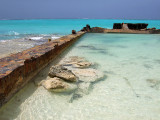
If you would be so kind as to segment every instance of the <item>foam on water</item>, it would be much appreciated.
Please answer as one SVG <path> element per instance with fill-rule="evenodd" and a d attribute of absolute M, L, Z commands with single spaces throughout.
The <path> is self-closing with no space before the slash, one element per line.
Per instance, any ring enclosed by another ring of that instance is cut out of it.
<path fill-rule="evenodd" d="M 43 38 L 44 37 L 30 37 L 30 39 L 35 40 L 39 40 Z"/>
<path fill-rule="evenodd" d="M 8 35 L 19 35 L 19 33 L 14 31 L 9 31 Z"/>
<path fill-rule="evenodd" d="M 108 76 L 105 79 L 93 85 L 89 93 L 78 99 L 75 99 L 71 104 L 69 101 L 72 95 L 73 94 L 58 94 L 49 92 L 42 87 L 36 87 L 33 82 L 28 83 L 23 90 L 22 90 L 7 104 L 0 110 L 0 118 L 6 119 L 23 120 L 91 120 L 136 120 L 160 120 L 160 73 L 160 35 L 154 35 L 120 34 L 86 34 L 71 48 L 64 54 L 63 59 L 72 56 L 79 56 L 84 57 L 90 61 L 99 64 L 98 69 L 104 72 Z M 42 80 L 46 79 L 49 69 L 49 67 L 36 76 L 38 77 L 33 80 Z M 54 63 L 50 64 L 53 65 Z"/>
<path fill-rule="evenodd" d="M 53 39 L 57 39 L 61 37 L 55 36 L 50 37 Z"/>

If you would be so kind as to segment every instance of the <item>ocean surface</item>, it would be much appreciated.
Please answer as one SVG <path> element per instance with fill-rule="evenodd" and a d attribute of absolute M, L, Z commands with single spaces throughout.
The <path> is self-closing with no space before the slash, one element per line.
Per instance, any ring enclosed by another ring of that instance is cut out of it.
<path fill-rule="evenodd" d="M 66 35 L 71 33 L 71 29 L 72 31 L 74 29 L 78 31 L 80 30 L 87 24 L 88 24 L 92 27 L 99 26 L 97 27 L 111 28 L 109 29 L 113 28 L 113 23 L 120 23 L 124 22 L 135 23 L 148 23 L 149 25 L 148 27 L 150 28 L 155 27 L 158 29 L 160 29 L 160 20 L 123 20 L 105 19 L 40 19 L 38 20 L 0 20 L 0 40 L 4 40 L 21 38 L 28 37 L 37 37 L 62 35 Z M 37 39 L 39 38 L 34 38 Z"/>
<path fill-rule="evenodd" d="M 56 60 L 56 62 L 50 64 L 47 68 L 40 72 L 34 80 L 30 82 L 18 93 L 13 97 L 11 101 L 4 106 L 0 111 L 0 119 L 5 120 L 159 120 L 160 118 L 160 49 L 160 34 L 150 34 L 146 35 L 142 34 L 110 34 L 90 33 L 86 34 L 81 38 L 69 49 L 62 55 L 60 56 L 60 60 Z M 51 92 L 49 92 L 41 86 L 39 87 L 36 86 L 33 81 L 40 80 L 46 80 L 50 66 L 60 63 L 64 59 L 71 56 L 76 56 L 85 57 L 89 61 L 97 64 L 96 69 L 103 72 L 107 77 L 97 82 L 92 84 L 92 88 L 88 89 L 88 93 L 74 99 L 71 103 L 70 100 L 73 94 L 58 94 Z"/>

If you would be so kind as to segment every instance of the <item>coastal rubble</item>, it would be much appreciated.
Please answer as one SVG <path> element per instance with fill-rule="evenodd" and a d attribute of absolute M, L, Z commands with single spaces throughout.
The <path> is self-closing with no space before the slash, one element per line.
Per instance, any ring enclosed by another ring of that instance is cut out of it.
<path fill-rule="evenodd" d="M 76 30 L 72 30 L 72 34 L 76 34 Z"/>
<path fill-rule="evenodd" d="M 91 28 L 90 25 L 87 24 L 85 28 L 84 26 L 81 30 L 81 31 L 85 31 L 90 32 Z"/>
<path fill-rule="evenodd" d="M 91 66 L 93 64 L 89 62 L 85 59 L 86 58 L 76 56 L 73 56 L 64 61 L 64 63 L 62 63 L 62 65 L 68 67 L 66 66 L 71 66 L 75 68 L 87 68 Z"/>
<path fill-rule="evenodd" d="M 89 94 L 90 91 L 92 87 L 93 83 L 95 83 L 100 80 L 104 78 L 105 76 L 102 72 L 96 69 L 92 68 L 93 63 L 88 62 L 84 57 L 72 56 L 66 59 L 63 59 L 61 64 L 57 65 L 51 67 L 48 75 L 49 77 L 49 78 L 41 82 L 40 86 L 41 85 L 46 89 L 50 91 L 57 92 L 73 92 L 70 94 L 72 94 L 70 99 L 69 102 L 73 102 L 73 100 L 83 97 L 85 95 Z"/>
<path fill-rule="evenodd" d="M 84 96 L 84 95 L 88 95 L 92 87 L 92 84 L 88 82 L 82 82 L 78 84 L 78 89 L 75 90 L 71 97 L 69 101 L 71 103 L 75 100 L 76 100 Z"/>
<path fill-rule="evenodd" d="M 57 66 L 53 66 L 51 67 L 48 75 L 52 78 L 54 77 L 58 77 L 66 81 L 74 82 L 78 80 L 77 79 L 76 76 L 72 73 L 73 72 L 69 70 L 61 65 L 55 65 Z"/>
<path fill-rule="evenodd" d="M 70 83 L 70 84 L 64 81 L 63 80 L 63 79 L 57 77 L 53 77 L 55 78 L 52 78 L 42 81 L 42 83 L 41 83 L 44 88 L 50 91 L 57 92 L 63 92 L 75 90 L 77 87 L 77 85 L 73 84 Z"/>
<path fill-rule="evenodd" d="M 98 80 L 103 78 L 104 76 L 104 74 L 102 72 L 95 69 L 89 68 L 85 69 L 76 69 L 72 71 L 74 72 L 72 73 L 77 74 L 75 75 L 79 77 L 79 81 L 88 82 L 94 82 Z"/>

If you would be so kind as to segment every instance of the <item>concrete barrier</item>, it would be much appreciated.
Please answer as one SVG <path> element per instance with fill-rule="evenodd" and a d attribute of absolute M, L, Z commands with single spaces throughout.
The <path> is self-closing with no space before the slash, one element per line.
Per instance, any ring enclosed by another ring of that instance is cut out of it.
<path fill-rule="evenodd" d="M 59 39 L 45 43 L 46 44 L 39 45 L 29 49 L 23 51 L 16 54 L 11 55 L 7 57 L 0 59 L 0 107 L 5 103 L 17 92 L 30 80 L 41 70 L 56 57 L 83 35 L 86 32 L 78 32 L 77 34 L 65 36 Z"/>

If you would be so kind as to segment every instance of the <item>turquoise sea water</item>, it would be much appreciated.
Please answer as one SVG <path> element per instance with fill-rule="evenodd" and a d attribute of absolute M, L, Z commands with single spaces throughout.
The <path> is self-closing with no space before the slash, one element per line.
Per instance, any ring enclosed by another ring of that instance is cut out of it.
<path fill-rule="evenodd" d="M 73 94 L 57 94 L 49 92 L 42 87 L 36 87 L 33 81 L 44 80 L 47 78 L 49 67 L 48 67 L 38 75 L 34 80 L 30 82 L 7 103 L 4 107 L 0 109 L 0 120 L 107 120 L 105 119 L 114 120 L 159 120 L 160 118 L 160 65 L 160 35 L 158 34 L 153 35 L 121 34 L 87 34 L 80 39 L 69 49 L 65 53 L 61 58 L 62 60 L 71 56 L 79 56 L 84 57 L 91 62 L 95 63 L 98 65 L 97 69 L 103 72 L 107 77 L 93 85 L 89 90 L 89 94 L 85 94 L 71 103 L 69 101 Z M 79 30 L 87 24 L 91 24 L 91 27 L 100 26 L 98 27 L 112 28 L 114 22 L 120 22 L 143 23 L 149 23 L 149 28 L 154 27 L 160 29 L 160 20 L 109 20 L 101 19 L 97 20 L 93 19 L 57 19 L 51 20 L 0 20 L 0 57 L 8 51 L 8 53 L 21 51 L 23 50 L 45 42 L 40 40 L 45 37 L 57 38 L 63 35 L 70 34 L 72 29 Z M 34 41 L 28 41 L 28 38 L 32 38 Z M 16 39 L 15 41 L 9 39 Z M 16 38 L 24 38 L 22 39 L 18 39 Z M 50 64 L 54 66 L 54 63 Z M 13 50 L 17 49 L 17 51 Z"/>
<path fill-rule="evenodd" d="M 3 120 L 72 120 L 159 120 L 160 118 L 160 58 L 160 34 L 146 35 L 134 34 L 96 34 L 86 34 L 81 38 L 69 49 L 60 57 L 60 61 L 56 62 L 58 64 L 64 59 L 70 56 L 79 56 L 84 57 L 91 62 L 96 63 L 97 65 L 96 69 L 102 71 L 106 74 L 106 78 L 93 84 L 88 93 L 78 98 L 73 100 L 73 102 L 69 102 L 73 94 L 57 94 L 49 92 L 42 87 L 35 86 L 33 81 L 29 82 L 15 97 L 0 110 L 0 118 Z M 49 67 L 36 76 L 34 81 L 39 80 L 45 80 L 49 71 Z M 51 66 L 55 63 L 53 63 L 49 66 Z"/>
<path fill-rule="evenodd" d="M 160 20 L 125 20 L 99 19 L 44 19 L 40 20 L 0 20 L 0 40 L 4 40 L 20 38 L 38 35 L 38 36 L 51 35 L 63 35 L 70 34 L 72 29 L 79 30 L 87 24 L 90 24 L 92 28 L 93 27 L 98 26 L 100 27 L 111 28 L 113 27 L 113 23 L 120 23 L 124 22 L 137 23 L 147 23 L 150 25 L 147 27 L 152 28 L 150 27 L 155 27 L 158 29 L 160 29 Z"/>

